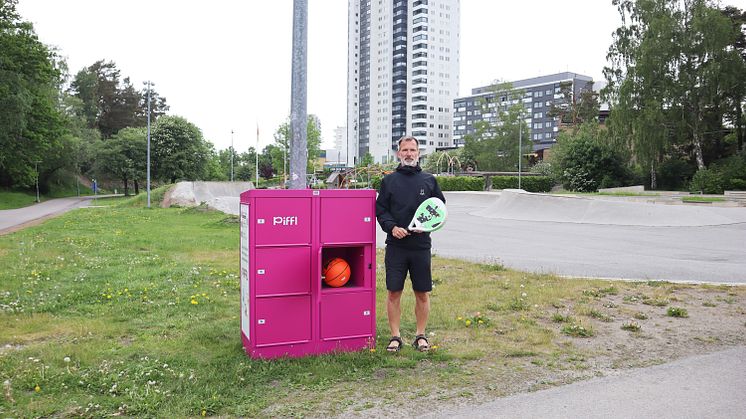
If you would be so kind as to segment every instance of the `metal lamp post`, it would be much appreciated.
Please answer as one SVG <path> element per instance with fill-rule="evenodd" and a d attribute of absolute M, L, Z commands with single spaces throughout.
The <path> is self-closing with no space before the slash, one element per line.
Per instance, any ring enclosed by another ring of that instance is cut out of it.
<path fill-rule="evenodd" d="M 231 174 L 230 178 L 232 183 L 234 180 L 234 149 L 233 136 L 234 132 L 235 131 L 231 130 Z"/>
<path fill-rule="evenodd" d="M 36 177 L 35 181 L 36 185 L 36 202 L 38 203 L 40 202 L 39 185 L 39 175 L 38 166 L 39 160 L 35 160 L 35 169 Z"/>
<path fill-rule="evenodd" d="M 522 157 L 522 115 L 521 113 L 521 117 L 519 120 L 519 142 L 518 165 L 518 189 L 521 189 L 521 185 Z"/>
<path fill-rule="evenodd" d="M 308 9 L 307 0 L 293 0 L 292 72 L 291 83 L 291 121 L 290 174 L 290 189 L 306 189 L 307 142 L 307 81 L 306 77 L 307 71 L 307 31 Z"/>
<path fill-rule="evenodd" d="M 151 152 L 150 142 L 151 126 L 151 109 L 150 90 L 152 83 L 149 81 L 147 81 L 147 123 L 147 188 L 147 208 L 151 208 L 151 172 L 150 168 Z"/>

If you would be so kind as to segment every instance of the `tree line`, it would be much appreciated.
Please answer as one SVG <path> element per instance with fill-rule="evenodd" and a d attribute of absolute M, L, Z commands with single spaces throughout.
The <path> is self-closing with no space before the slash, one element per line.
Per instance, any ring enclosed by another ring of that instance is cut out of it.
<path fill-rule="evenodd" d="M 39 40 L 31 23 L 23 20 L 16 10 L 17 0 L 0 0 L 0 187 L 22 189 L 32 188 L 38 179 L 42 194 L 56 185 L 75 183 L 75 178 L 86 180 L 95 179 L 129 194 L 132 187 L 137 194 L 146 177 L 147 122 L 149 106 L 151 125 L 151 176 L 154 181 L 164 183 L 180 180 L 229 180 L 252 180 L 256 171 L 256 151 L 253 147 L 239 154 L 232 148 L 216 151 L 212 143 L 205 139 L 199 127 L 182 117 L 167 115 L 169 108 L 167 101 L 153 86 L 134 86 L 129 77 L 122 74 L 113 60 L 99 60 L 71 75 L 65 62 L 56 51 Z M 274 134 L 275 143 L 264 148 L 259 155 L 259 173 L 265 180 L 284 175 L 284 160 L 290 139 L 289 124 L 283 122 Z M 321 143 L 320 120 L 311 114 L 308 123 L 309 167 L 311 171 Z"/>
<path fill-rule="evenodd" d="M 698 192 L 720 193 L 725 189 L 746 189 L 746 152 L 743 145 L 746 132 L 746 12 L 731 6 L 722 7 L 712 0 L 612 0 L 622 19 L 622 24 L 613 34 L 604 71 L 606 86 L 598 95 L 588 87 L 575 94 L 567 84 L 561 88 L 563 98 L 556 103 L 548 114 L 559 121 L 560 131 L 557 143 L 534 171 L 550 174 L 568 190 L 593 191 L 599 188 L 643 184 L 652 189 L 688 189 Z M 462 166 L 491 171 L 516 171 L 519 152 L 527 166 L 530 146 L 526 145 L 519 151 L 518 131 L 529 132 L 523 121 L 522 92 L 503 83 L 492 86 L 496 97 L 508 97 L 505 106 L 496 106 L 483 99 L 482 113 L 494 112 L 499 116 L 495 122 L 483 121 L 475 123 L 475 133 L 465 136 L 465 147 L 455 153 Z M 599 101 L 608 102 L 610 114 L 605 124 L 599 124 Z M 428 162 L 434 162 L 440 156 L 434 155 Z"/>

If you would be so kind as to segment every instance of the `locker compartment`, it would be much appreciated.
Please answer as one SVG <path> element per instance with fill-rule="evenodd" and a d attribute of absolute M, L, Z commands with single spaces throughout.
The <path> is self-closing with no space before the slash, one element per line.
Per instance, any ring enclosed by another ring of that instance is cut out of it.
<path fill-rule="evenodd" d="M 255 319 L 256 341 L 256 346 L 302 342 L 311 340 L 311 296 L 289 296 L 287 297 L 256 298 L 256 315 Z"/>
<path fill-rule="evenodd" d="M 286 198 L 272 197 L 257 200 L 255 206 L 255 218 L 253 226 L 255 230 L 255 245 L 264 245 L 311 244 L 311 198 L 293 197 Z"/>
<path fill-rule="evenodd" d="M 376 219 L 375 215 L 374 200 L 367 198 L 349 198 L 323 197 L 320 204 L 321 234 L 321 243 L 361 243 L 374 241 Z"/>
<path fill-rule="evenodd" d="M 269 247 L 269 248 L 256 248 L 254 269 L 255 279 L 255 292 L 257 296 L 262 296 L 279 294 L 310 293 L 311 279 L 311 247 Z"/>
<path fill-rule="evenodd" d="M 370 246 L 328 246 L 321 249 L 321 260 L 319 266 L 320 271 L 317 277 L 321 280 L 322 292 L 339 291 L 354 289 L 358 289 L 362 287 L 371 286 L 372 261 L 370 257 L 371 250 Z M 344 286 L 340 287 L 331 287 L 325 284 L 322 277 L 323 273 L 323 267 L 326 262 L 335 258 L 341 258 L 345 260 L 350 267 L 350 278 Z"/>
<path fill-rule="evenodd" d="M 366 336 L 372 333 L 375 314 L 375 304 L 371 291 L 339 293 L 323 295 L 320 307 L 320 331 L 322 339 L 327 339 Z"/>

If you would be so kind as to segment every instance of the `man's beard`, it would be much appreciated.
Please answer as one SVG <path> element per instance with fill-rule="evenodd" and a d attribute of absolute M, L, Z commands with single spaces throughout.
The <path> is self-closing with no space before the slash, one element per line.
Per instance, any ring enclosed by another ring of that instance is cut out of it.
<path fill-rule="evenodd" d="M 417 166 L 418 160 L 416 159 L 412 159 L 408 161 L 405 159 L 401 159 L 401 164 L 404 166 L 409 166 L 413 167 Z"/>

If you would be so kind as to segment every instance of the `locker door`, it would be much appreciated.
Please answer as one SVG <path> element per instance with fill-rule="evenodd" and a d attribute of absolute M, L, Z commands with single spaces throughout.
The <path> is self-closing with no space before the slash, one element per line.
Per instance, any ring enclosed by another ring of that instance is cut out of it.
<path fill-rule="evenodd" d="M 311 256 L 311 247 L 269 247 L 269 248 L 256 248 L 255 275 L 256 295 L 259 296 L 279 294 L 310 293 L 311 278 L 310 274 Z"/>
<path fill-rule="evenodd" d="M 257 346 L 277 344 L 287 344 L 304 342 L 311 339 L 311 296 L 290 296 L 286 297 L 256 298 L 256 322 L 255 326 Z"/>
<path fill-rule="evenodd" d="M 321 241 L 325 243 L 348 243 L 373 242 L 375 231 L 373 225 L 376 221 L 375 216 L 374 201 L 369 198 L 346 198 L 324 197 L 321 201 L 320 217 L 321 221 Z"/>
<path fill-rule="evenodd" d="M 256 245 L 310 244 L 311 239 L 311 198 L 302 198 L 296 197 L 286 198 L 264 197 L 256 199 L 255 228 L 256 233 L 255 237 Z"/>
<path fill-rule="evenodd" d="M 371 292 L 352 292 L 329 294 L 323 296 L 320 309 L 321 315 L 321 338 L 326 339 L 367 336 L 372 335 L 374 316 L 374 302 Z"/>

